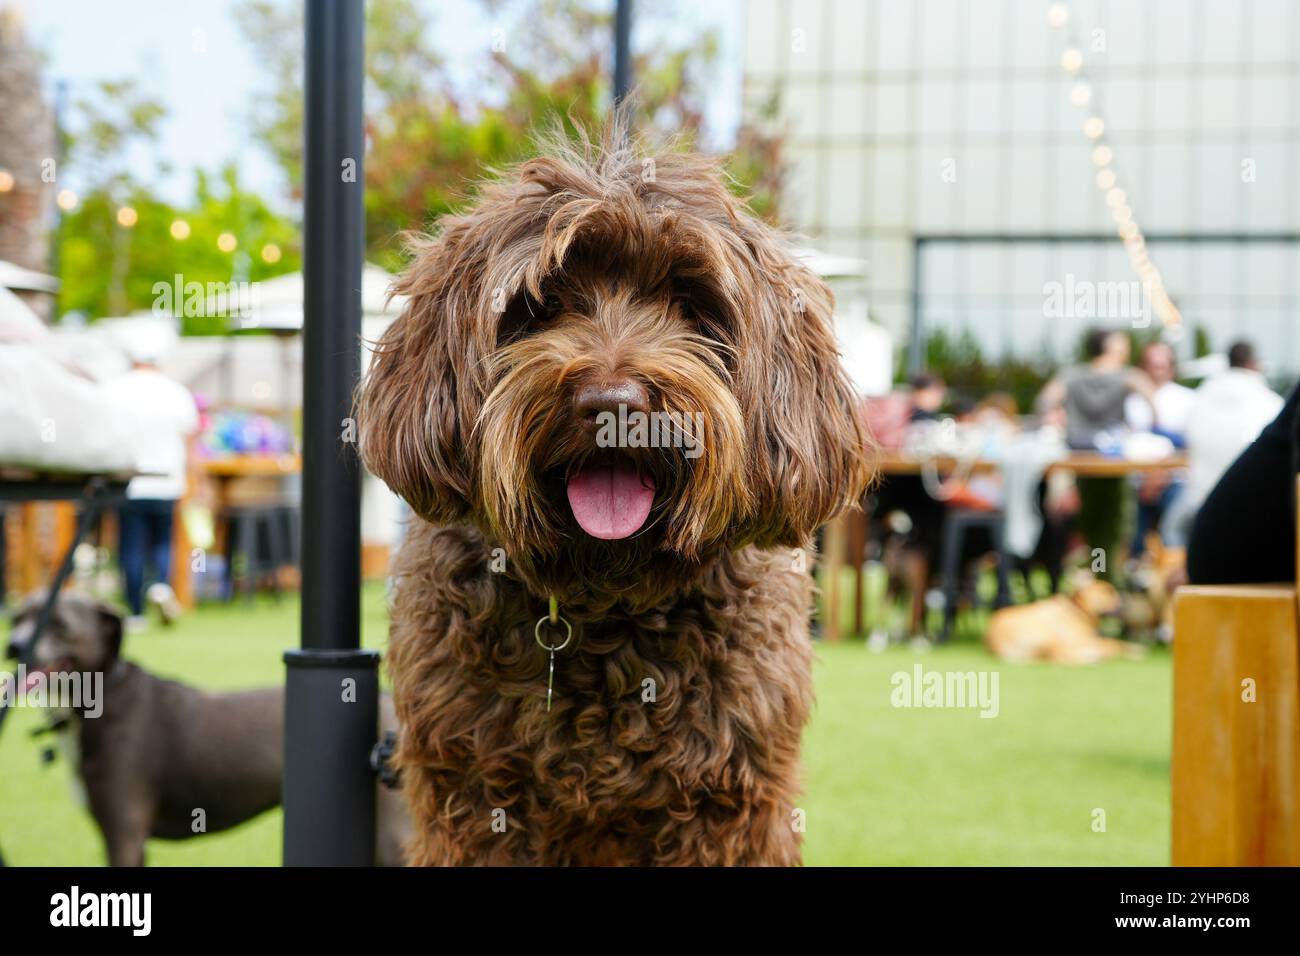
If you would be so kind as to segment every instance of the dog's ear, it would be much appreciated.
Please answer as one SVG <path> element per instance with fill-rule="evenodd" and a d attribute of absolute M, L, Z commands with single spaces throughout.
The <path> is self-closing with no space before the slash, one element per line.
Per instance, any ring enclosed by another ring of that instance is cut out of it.
<path fill-rule="evenodd" d="M 843 370 L 834 329 L 834 298 L 826 283 L 792 257 L 787 247 L 767 225 L 745 216 L 737 227 L 749 254 L 736 263 L 739 299 L 735 327 L 737 341 L 735 387 L 747 420 L 755 506 L 754 517 L 744 536 L 762 546 L 801 546 L 818 527 L 846 507 L 861 501 L 873 474 L 874 447 L 860 414 L 859 402 Z"/>
<path fill-rule="evenodd" d="M 124 629 L 122 616 L 117 609 L 103 602 L 96 602 L 95 616 L 104 648 L 103 669 L 107 670 L 120 656 L 123 640 Z"/>
<path fill-rule="evenodd" d="M 481 387 L 475 382 L 477 346 L 471 328 L 480 293 L 460 256 L 464 225 L 453 219 L 440 237 L 413 240 L 414 259 L 394 286 L 394 292 L 407 298 L 402 313 L 377 342 L 372 362 L 356 398 L 360 450 L 367 467 L 383 480 L 421 516 L 434 521 L 450 521 L 467 510 L 472 466 L 467 442 L 481 402 Z"/>

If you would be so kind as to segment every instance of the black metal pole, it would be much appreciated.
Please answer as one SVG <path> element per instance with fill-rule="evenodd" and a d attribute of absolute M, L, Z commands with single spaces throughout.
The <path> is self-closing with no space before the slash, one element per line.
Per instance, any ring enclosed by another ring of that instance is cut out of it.
<path fill-rule="evenodd" d="M 613 97 L 616 106 L 625 100 L 631 89 L 632 73 L 630 42 L 632 15 L 632 0 L 616 0 L 614 24 L 614 52 Z"/>
<path fill-rule="evenodd" d="M 284 794 L 284 861 L 286 865 L 371 865 L 374 861 L 374 778 L 367 759 L 376 737 L 378 706 L 377 654 L 360 650 L 360 471 L 351 424 L 351 399 L 360 369 L 361 275 L 364 250 L 363 159 L 364 0 L 308 0 L 305 11 L 304 302 L 302 569 L 301 649 L 287 652 Z"/>
<path fill-rule="evenodd" d="M 919 237 L 914 241 L 912 280 L 912 320 L 909 332 L 908 377 L 913 377 L 925 370 L 926 363 L 925 346 L 925 337 L 921 307 L 922 303 L 923 259 L 925 240 Z"/>

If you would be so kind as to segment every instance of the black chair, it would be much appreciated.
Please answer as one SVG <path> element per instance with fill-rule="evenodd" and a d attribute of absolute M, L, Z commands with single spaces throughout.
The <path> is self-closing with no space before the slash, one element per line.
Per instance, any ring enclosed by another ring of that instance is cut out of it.
<path fill-rule="evenodd" d="M 1011 603 L 1008 573 L 1008 561 L 1003 545 L 1004 516 L 1002 512 L 959 509 L 949 509 L 944 520 L 943 544 L 941 554 L 942 567 L 941 571 L 944 602 L 944 620 L 940 640 L 945 642 L 950 639 L 957 613 L 961 573 L 967 536 L 970 531 L 983 530 L 989 535 L 990 547 L 997 555 L 997 593 L 994 606 L 1001 608 Z M 966 592 L 973 597 L 975 589 L 974 579 L 967 582 Z"/>
<path fill-rule="evenodd" d="M 232 505 L 222 510 L 221 517 L 226 527 L 225 553 L 227 577 L 224 597 L 229 600 L 241 590 L 250 601 L 263 582 L 276 597 L 280 596 L 279 569 L 285 565 L 297 563 L 297 508 L 281 503 Z"/>

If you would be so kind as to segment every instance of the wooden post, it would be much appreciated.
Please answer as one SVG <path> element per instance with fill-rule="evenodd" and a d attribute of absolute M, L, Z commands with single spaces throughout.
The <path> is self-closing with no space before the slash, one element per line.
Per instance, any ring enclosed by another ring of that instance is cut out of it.
<path fill-rule="evenodd" d="M 1172 863 L 1178 866 L 1257 866 L 1300 865 L 1300 637 L 1297 631 L 1297 596 L 1293 586 L 1252 585 L 1246 586 L 1185 587 L 1177 593 L 1175 616 L 1174 665 L 1174 730 L 1172 776 Z"/>
<path fill-rule="evenodd" d="M 824 538 L 824 549 L 821 559 L 823 579 L 823 638 L 829 642 L 836 642 L 842 639 L 840 606 L 841 600 L 841 575 L 847 543 L 846 515 L 840 514 L 825 525 Z"/>

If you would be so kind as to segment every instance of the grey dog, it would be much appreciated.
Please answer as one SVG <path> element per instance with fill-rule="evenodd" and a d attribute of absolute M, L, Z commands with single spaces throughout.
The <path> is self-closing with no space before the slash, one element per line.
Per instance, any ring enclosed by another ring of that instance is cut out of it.
<path fill-rule="evenodd" d="M 103 675 L 97 698 L 63 710 L 59 733 L 84 787 L 89 808 L 105 840 L 110 866 L 143 866 L 148 838 L 179 839 L 232 827 L 280 804 L 283 763 L 284 690 L 273 688 L 234 693 L 211 693 L 154 676 L 120 656 L 123 631 L 121 615 L 108 604 L 71 592 L 61 596 L 36 648 L 28 649 L 44 595 L 30 596 L 15 613 L 8 651 L 10 657 L 27 660 L 28 680 L 44 675 L 53 684 L 59 677 L 75 673 Z M 409 821 L 398 794 L 380 785 L 377 796 L 377 863 L 400 866 Z M 390 697 L 381 698 L 381 731 L 397 730 Z"/>

